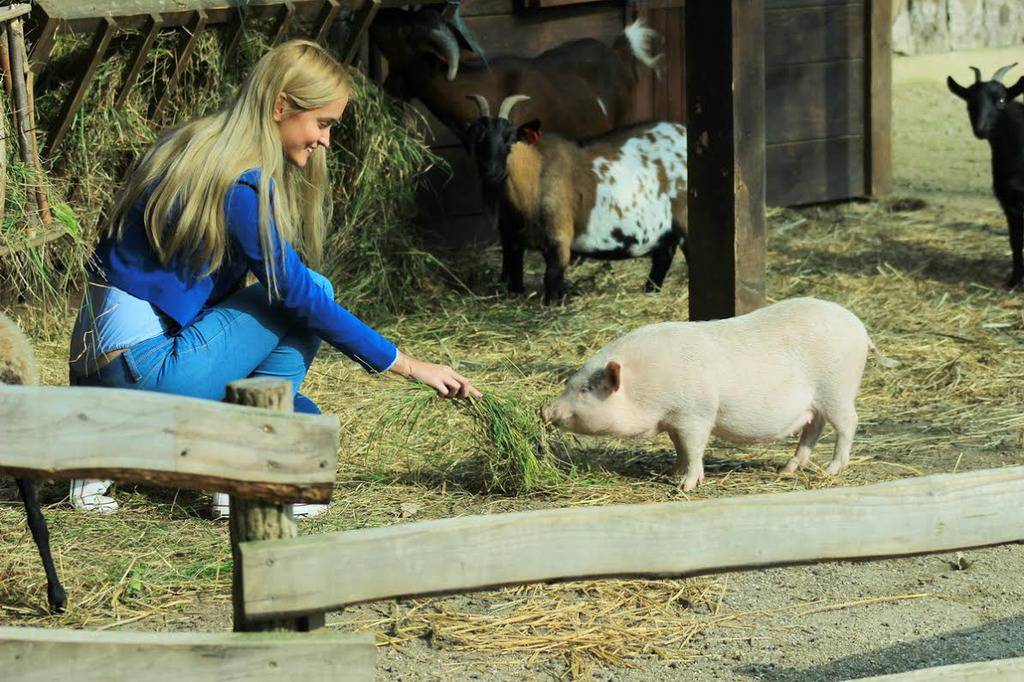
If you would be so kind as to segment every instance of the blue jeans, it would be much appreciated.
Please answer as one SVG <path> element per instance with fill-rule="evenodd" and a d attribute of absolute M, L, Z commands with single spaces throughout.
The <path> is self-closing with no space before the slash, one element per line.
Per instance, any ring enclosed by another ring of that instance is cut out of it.
<path fill-rule="evenodd" d="M 322 341 L 279 305 L 268 300 L 267 290 L 261 284 L 254 284 L 237 292 L 216 305 L 201 312 L 198 318 L 175 334 L 161 335 L 135 344 L 95 373 L 75 380 L 78 385 L 146 390 L 214 400 L 224 400 L 227 383 L 247 377 L 269 377 L 287 379 L 293 383 L 295 412 L 320 414 L 318 407 L 298 390 Z M 311 271 L 315 280 L 333 299 L 333 290 L 328 279 Z"/>

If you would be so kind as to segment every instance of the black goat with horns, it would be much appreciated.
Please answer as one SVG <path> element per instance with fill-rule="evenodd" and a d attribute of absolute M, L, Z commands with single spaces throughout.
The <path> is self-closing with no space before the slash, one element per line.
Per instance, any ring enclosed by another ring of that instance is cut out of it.
<path fill-rule="evenodd" d="M 982 81 L 981 71 L 976 67 L 969 67 L 975 72 L 975 82 L 968 87 L 961 86 L 951 77 L 947 77 L 947 86 L 951 92 L 966 101 L 974 136 L 989 141 L 992 157 L 993 190 L 1007 218 L 1012 255 L 1012 272 L 1006 284 L 1009 288 L 1017 287 L 1024 279 L 1024 104 L 1012 101 L 1024 92 L 1024 76 L 1008 88 L 1000 81 L 1017 63 L 998 68 L 990 81 Z"/>

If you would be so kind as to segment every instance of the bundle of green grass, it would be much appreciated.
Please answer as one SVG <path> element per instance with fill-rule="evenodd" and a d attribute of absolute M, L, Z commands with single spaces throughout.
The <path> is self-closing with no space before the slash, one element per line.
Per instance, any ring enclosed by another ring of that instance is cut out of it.
<path fill-rule="evenodd" d="M 468 440 L 475 455 L 472 461 L 462 462 L 445 474 L 474 492 L 520 495 L 552 490 L 567 482 L 571 473 L 566 470 L 561 460 L 567 446 L 561 436 L 550 433 L 541 421 L 537 410 L 512 397 L 493 390 L 487 390 L 482 398 L 463 400 L 439 400 L 433 389 L 426 386 L 401 384 L 378 392 L 376 400 L 382 416 L 372 429 L 374 442 L 389 442 L 394 447 L 408 447 L 411 440 L 416 439 L 415 449 L 430 451 L 432 447 L 422 439 L 426 425 L 448 421 L 448 432 Z"/>
<path fill-rule="evenodd" d="M 48 295 L 64 296 L 81 276 L 81 266 L 97 236 L 100 226 L 129 166 L 152 144 L 161 130 L 217 109 L 233 96 L 252 64 L 268 49 L 262 26 L 249 26 L 236 58 L 229 64 L 223 60 L 223 41 L 219 32 L 204 32 L 157 122 L 149 120 L 148 113 L 156 93 L 160 92 L 174 58 L 176 34 L 168 31 L 156 43 L 138 81 L 120 110 L 114 107 L 137 37 L 126 36 L 112 47 L 97 72 L 68 133 L 58 150 L 41 150 L 57 203 L 68 202 L 69 224 L 84 226 L 71 242 L 60 242 L 73 254 L 39 261 L 46 276 L 41 281 L 19 282 L 22 293 L 31 300 Z M 378 323 L 390 314 L 410 309 L 437 280 L 437 261 L 417 248 L 414 226 L 416 193 L 424 173 L 439 161 L 408 122 L 401 108 L 359 73 L 355 73 L 356 94 L 335 135 L 336 143 L 329 158 L 335 201 L 335 218 L 327 239 L 322 269 L 334 282 L 339 297 L 348 307 Z M 37 86 L 37 115 L 41 129 L 53 124 L 80 68 L 82 51 L 88 49 L 89 36 L 73 35 L 59 39 L 44 77 Z M 8 164 L 8 210 L 3 233 L 13 240 L 23 228 L 25 211 L 32 209 L 14 189 L 25 186 L 17 181 L 18 164 Z M 13 279 L 21 263 L 0 258 L 0 278 Z"/>

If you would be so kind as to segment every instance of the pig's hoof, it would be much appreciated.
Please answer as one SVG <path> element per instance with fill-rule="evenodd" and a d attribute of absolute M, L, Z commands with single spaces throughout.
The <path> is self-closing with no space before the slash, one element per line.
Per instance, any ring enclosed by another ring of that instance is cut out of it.
<path fill-rule="evenodd" d="M 832 462 L 825 470 L 828 475 L 832 476 L 836 476 L 842 472 L 845 469 L 845 465 L 836 462 Z"/>
<path fill-rule="evenodd" d="M 794 459 L 792 459 L 779 469 L 780 473 L 790 474 L 795 472 L 800 466 L 800 462 Z"/>

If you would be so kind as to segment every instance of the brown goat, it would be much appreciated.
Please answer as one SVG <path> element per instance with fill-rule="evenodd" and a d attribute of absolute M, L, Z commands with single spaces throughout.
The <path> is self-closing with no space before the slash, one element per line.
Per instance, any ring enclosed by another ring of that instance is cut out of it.
<path fill-rule="evenodd" d="M 524 119 L 540 118 L 546 129 L 576 140 L 599 134 L 633 121 L 633 105 L 640 64 L 655 69 L 659 58 L 649 54 L 648 45 L 658 34 L 638 21 L 627 27 L 612 48 L 595 39 L 579 39 L 548 50 L 535 57 L 503 56 L 488 60 L 465 58 L 471 53 L 460 50 L 458 38 L 436 8 L 428 7 L 414 12 L 392 9 L 379 11 L 370 34 L 388 61 L 388 75 L 383 88 L 391 94 L 405 100 L 417 99 L 464 142 L 466 129 L 480 116 L 476 108 L 466 97 L 477 93 L 496 103 L 519 92 L 531 97 L 520 112 Z"/>
<path fill-rule="evenodd" d="M 484 187 L 500 197 L 502 225 L 514 236 L 505 243 L 510 289 L 522 288 L 523 248 L 541 249 L 545 257 L 545 303 L 560 303 L 566 299 L 564 274 L 573 253 L 593 258 L 614 259 L 649 256 L 653 262 L 645 287 L 648 291 L 659 290 L 681 241 L 686 254 L 687 198 L 687 141 L 685 128 L 678 123 L 654 121 L 625 127 L 579 143 L 555 134 L 539 134 L 540 121 L 534 120 L 517 127 L 510 120 L 512 107 L 528 98 L 517 94 L 503 100 L 496 117 L 491 116 L 488 101 L 479 95 L 472 96 L 481 114 L 468 131 L 470 151 Z"/>

